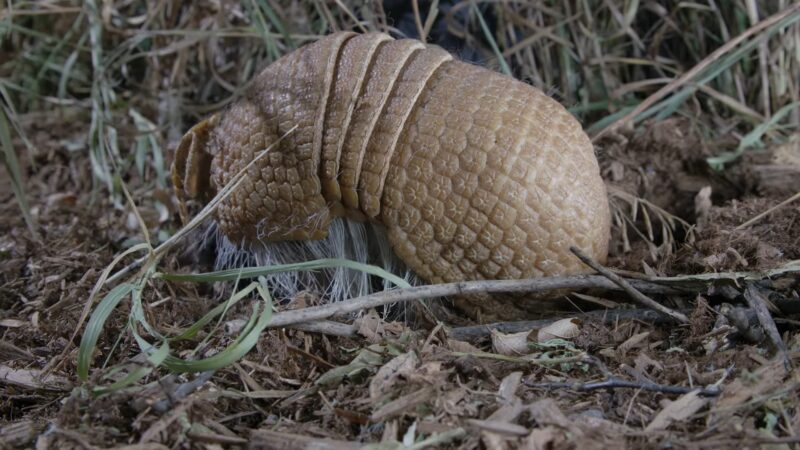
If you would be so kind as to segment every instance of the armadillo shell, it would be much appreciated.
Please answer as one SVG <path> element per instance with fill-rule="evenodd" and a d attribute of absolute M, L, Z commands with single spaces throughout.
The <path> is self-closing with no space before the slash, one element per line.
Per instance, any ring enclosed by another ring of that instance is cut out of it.
<path fill-rule="evenodd" d="M 382 33 L 355 34 L 347 32 L 333 34 L 287 55 L 265 69 L 242 98 L 192 129 L 178 148 L 172 176 L 180 197 L 208 198 L 260 155 L 259 160 L 247 168 L 244 182 L 220 205 L 215 216 L 221 230 L 234 242 L 321 239 L 336 216 L 382 223 L 396 254 L 423 279 L 433 283 L 478 279 L 504 279 L 580 273 L 586 270 L 568 249 L 573 244 L 601 262 L 606 259 L 610 224 L 609 206 L 592 145 L 577 121 L 558 103 L 531 86 L 483 68 L 457 61 L 442 49 L 413 40 L 395 40 Z"/>

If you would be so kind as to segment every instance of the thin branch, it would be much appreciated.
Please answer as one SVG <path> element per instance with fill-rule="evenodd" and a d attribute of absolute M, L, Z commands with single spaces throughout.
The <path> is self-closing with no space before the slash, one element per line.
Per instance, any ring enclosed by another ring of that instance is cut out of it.
<path fill-rule="evenodd" d="M 340 337 L 352 337 L 356 335 L 356 329 L 352 324 L 348 324 L 332 321 L 323 320 L 314 322 L 300 323 L 291 326 L 292 329 L 308 332 L 317 333 Z"/>
<path fill-rule="evenodd" d="M 506 322 L 499 322 L 481 325 L 467 326 L 454 328 L 449 331 L 448 336 L 453 339 L 463 341 L 470 341 L 489 336 L 493 330 L 505 333 L 513 333 L 542 328 L 565 318 L 600 320 L 607 324 L 612 324 L 620 320 L 635 320 L 657 324 L 673 320 L 651 309 L 615 309 L 613 310 L 599 310 L 548 319 Z"/>
<path fill-rule="evenodd" d="M 275 314 L 267 328 L 279 328 L 301 323 L 325 320 L 337 315 L 342 315 L 366 309 L 402 302 L 452 296 L 482 293 L 540 293 L 561 290 L 579 290 L 593 288 L 616 290 L 620 289 L 614 282 L 602 276 L 592 275 L 576 275 L 578 276 L 537 278 L 518 280 L 487 280 L 450 283 L 424 286 L 381 292 L 344 301 Z M 662 292 L 665 287 L 649 282 L 638 280 L 630 280 L 630 284 L 645 292 L 651 289 Z M 673 290 L 679 294 L 683 291 Z"/>
<path fill-rule="evenodd" d="M 569 389 L 581 392 L 605 389 L 633 389 L 664 393 L 669 394 L 686 394 L 698 390 L 700 395 L 710 397 L 718 396 L 721 392 L 720 388 L 716 386 L 712 386 L 704 388 L 677 386 L 643 382 L 622 380 L 618 378 L 613 377 L 602 381 L 587 383 L 561 383 L 557 382 L 549 383 L 532 383 L 525 380 L 524 384 L 529 387 L 553 390 L 556 389 Z"/>
<path fill-rule="evenodd" d="M 415 22 L 419 38 L 422 42 L 426 42 L 427 38 L 423 24 L 422 24 L 419 7 L 418 0 L 412 0 L 412 6 L 414 17 Z"/>
<path fill-rule="evenodd" d="M 785 200 L 771 207 L 765 211 L 759 214 L 745 222 L 735 228 L 736 230 L 740 230 L 752 225 L 764 217 L 778 209 L 785 206 L 794 201 L 800 199 L 800 192 L 797 193 Z"/>
<path fill-rule="evenodd" d="M 754 310 L 763 330 L 770 341 L 780 354 L 787 371 L 791 372 L 792 366 L 786 345 L 783 341 L 772 317 L 767 307 L 767 301 L 759 290 L 752 283 L 748 283 L 748 285 L 744 292 L 744 296 L 749 306 Z"/>
<path fill-rule="evenodd" d="M 190 394 L 201 387 L 212 378 L 215 372 L 214 370 L 201 373 L 192 380 L 187 382 L 176 385 L 171 385 L 163 380 L 159 380 L 164 390 L 165 398 L 155 403 L 151 406 L 153 410 L 160 413 L 164 413 L 171 409 L 176 403 L 185 398 Z M 168 380 L 173 381 L 178 378 L 174 375 L 170 375 Z"/>
<path fill-rule="evenodd" d="M 647 307 L 658 311 L 684 324 L 689 324 L 688 318 L 683 314 L 666 307 L 648 297 L 637 290 L 628 282 L 595 261 L 576 247 L 570 247 L 570 249 L 580 260 L 617 285 L 630 295 L 635 301 Z"/>

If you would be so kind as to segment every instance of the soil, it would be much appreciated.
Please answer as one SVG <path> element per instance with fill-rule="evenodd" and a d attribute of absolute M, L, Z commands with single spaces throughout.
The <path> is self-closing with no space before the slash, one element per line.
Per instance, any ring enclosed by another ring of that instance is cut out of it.
<path fill-rule="evenodd" d="M 735 165 L 723 171 L 714 171 L 705 162 L 706 158 L 722 152 L 735 150 L 735 140 L 717 139 L 710 145 L 687 119 L 669 119 L 661 122 L 651 122 L 636 130 L 627 130 L 605 138 L 598 144 L 603 174 L 612 193 L 612 204 L 623 215 L 632 217 L 630 204 L 613 200 L 616 189 L 636 196 L 665 211 L 666 215 L 656 215 L 653 220 L 677 218 L 684 225 L 675 227 L 674 239 L 661 233 L 659 227 L 654 227 L 653 242 L 665 245 L 662 252 L 652 253 L 646 240 L 640 240 L 630 249 L 622 249 L 618 226 L 616 239 L 612 243 L 612 265 L 622 269 L 641 270 L 642 261 L 656 265 L 661 273 L 672 275 L 732 270 L 764 270 L 800 258 L 800 202 L 790 203 L 745 229 L 737 229 L 740 225 L 775 206 L 800 190 L 800 186 L 794 181 L 777 185 L 771 177 L 777 170 L 769 167 L 781 166 L 780 173 L 800 175 L 800 139 L 792 139 L 788 143 L 754 155 L 747 155 Z M 640 228 L 647 228 L 640 213 L 638 218 L 628 217 Z M 679 255 L 672 255 L 672 250 L 678 250 Z M 677 238 L 681 245 L 674 245 Z"/>
<path fill-rule="evenodd" d="M 632 448 L 715 448 L 790 442 L 800 422 L 797 410 L 800 381 L 766 340 L 754 340 L 751 321 L 737 327 L 736 314 L 748 315 L 741 285 L 685 295 L 657 296 L 664 304 L 687 311 L 691 322 L 686 326 L 642 319 L 615 321 L 581 318 L 572 337 L 538 344 L 535 329 L 518 336 L 488 335 L 466 343 L 449 338 L 447 325 L 386 322 L 373 312 L 356 319 L 358 334 L 346 338 L 290 329 L 265 331 L 245 358 L 211 374 L 170 374 L 161 367 L 130 388 L 101 395 L 90 394 L 92 388 L 119 378 L 118 369 L 143 363 L 131 334 L 125 331 L 131 304 L 124 302 L 114 311 L 101 334 L 88 383 L 77 380 L 77 349 L 83 329 L 76 330 L 92 287 L 115 256 L 142 239 L 137 223 L 126 203 L 110 201 L 100 186 L 94 186 L 83 139 L 89 118 L 40 115 L 23 121 L 34 154 L 20 153 L 26 189 L 40 238 L 33 238 L 21 216 L 6 172 L 0 175 L 0 438 L 4 447 L 110 447 L 141 443 L 149 448 L 212 448 L 244 446 L 247 441 L 295 448 L 306 437 L 330 439 L 332 448 L 353 448 L 364 443 L 410 443 L 431 438 L 438 448 L 602 448 L 626 446 Z M 671 275 L 775 269 L 800 258 L 800 201 L 785 205 L 748 227 L 739 226 L 775 206 L 795 192 L 782 192 L 759 175 L 780 156 L 784 168 L 792 166 L 784 150 L 768 150 L 765 156 L 748 156 L 721 173 L 702 169 L 704 158 L 735 147 L 735 140 L 709 142 L 686 120 L 666 120 L 604 138 L 598 145 L 617 220 L 609 265 L 619 270 Z M 172 335 L 192 325 L 228 293 L 220 287 L 153 281 L 143 300 L 147 317 L 164 334 Z M 176 230 L 180 223 L 170 201 L 165 214 L 155 203 L 169 194 L 142 182 L 133 170 L 125 181 L 154 237 Z M 213 356 L 234 341 L 237 334 L 226 331 L 251 315 L 250 305 L 237 306 L 226 315 L 222 330 L 208 335 L 197 356 Z M 796 364 L 800 341 L 793 316 L 770 304 L 791 363 Z M 779 305 L 799 300 L 796 275 L 754 287 Z M 622 308 L 631 302 L 625 294 L 604 292 L 569 298 L 583 309 Z M 171 344 L 171 354 L 186 357 L 200 340 Z M 721 389 L 719 396 L 669 391 L 667 387 Z M 159 270 L 186 270 L 176 255 L 163 259 Z M 588 382 L 626 381 L 630 385 L 592 389 Z M 507 349 L 521 343 L 524 355 Z"/>

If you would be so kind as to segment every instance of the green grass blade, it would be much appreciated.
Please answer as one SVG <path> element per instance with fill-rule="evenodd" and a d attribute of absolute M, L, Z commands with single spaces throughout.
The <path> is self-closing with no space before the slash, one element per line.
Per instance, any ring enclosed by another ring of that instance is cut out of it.
<path fill-rule="evenodd" d="M 270 5 L 265 0 L 257 0 L 257 3 L 260 9 L 266 16 L 269 21 L 283 38 L 284 42 L 290 50 L 296 47 L 295 43 L 282 20 L 278 16 Z"/>
<path fill-rule="evenodd" d="M 77 372 L 80 379 L 85 382 L 88 378 L 88 372 L 91 362 L 91 358 L 104 325 L 110 315 L 121 301 L 137 287 L 131 283 L 123 283 L 112 289 L 101 301 L 91 316 L 88 322 L 79 347 Z"/>
<path fill-rule="evenodd" d="M 12 189 L 27 226 L 30 232 L 35 239 L 39 239 L 36 224 L 32 215 L 25 191 L 18 159 L 12 143 L 9 125 L 10 118 L 5 107 L 0 107 L 0 145 L 3 151 L 3 163 L 11 179 Z"/>
<path fill-rule="evenodd" d="M 411 285 L 401 278 L 379 267 L 348 260 L 331 258 L 300 263 L 232 269 L 198 274 L 176 274 L 158 273 L 154 275 L 164 280 L 186 282 L 206 282 L 231 281 L 237 278 L 248 279 L 271 274 L 294 271 L 315 270 L 340 267 L 358 270 L 389 280 L 398 287 L 407 288 Z"/>
<path fill-rule="evenodd" d="M 216 317 L 221 315 L 245 297 L 250 294 L 255 287 L 252 283 L 249 287 L 232 295 L 228 300 L 218 305 L 206 314 L 183 332 L 177 336 L 170 338 L 171 341 L 189 340 L 196 336 L 199 331 Z"/>
<path fill-rule="evenodd" d="M 166 186 L 166 167 L 161 146 L 159 145 L 155 135 L 157 129 L 156 125 L 142 115 L 135 109 L 131 108 L 128 113 L 132 118 L 139 134 L 136 139 L 137 148 L 141 150 L 141 156 L 138 151 L 136 157 L 142 160 L 136 162 L 141 175 L 144 176 L 144 157 L 148 153 L 152 153 L 152 166 L 156 173 L 156 182 L 157 186 L 162 187 Z"/>
<path fill-rule="evenodd" d="M 724 152 L 714 157 L 708 158 L 707 161 L 711 167 L 717 170 L 723 169 L 725 164 L 729 163 L 737 159 L 749 148 L 759 146 L 763 146 L 761 140 L 766 133 L 771 129 L 777 126 L 779 122 L 796 109 L 800 107 L 800 102 L 794 102 L 784 106 L 780 109 L 768 120 L 762 123 L 756 127 L 749 133 L 742 138 L 736 150 L 732 152 Z"/>
<path fill-rule="evenodd" d="M 471 9 L 476 15 L 484 35 L 498 60 L 501 70 L 505 75 L 512 76 L 512 73 L 508 64 L 498 46 L 496 41 L 489 28 L 475 0 L 471 0 L 470 5 Z"/>
<path fill-rule="evenodd" d="M 267 326 L 272 316 L 272 300 L 268 293 L 257 282 L 250 285 L 255 286 L 262 298 L 263 304 L 263 310 L 256 304 L 248 324 L 234 343 L 218 353 L 208 358 L 192 361 L 183 360 L 172 356 L 167 356 L 162 364 L 171 371 L 180 373 L 195 372 L 202 372 L 219 369 L 230 365 L 238 361 L 252 349 L 258 341 L 260 334 Z M 142 351 L 154 347 L 139 336 L 135 336 L 136 340 Z"/>
<path fill-rule="evenodd" d="M 706 68 L 695 76 L 696 81 L 691 85 L 684 87 L 670 97 L 659 102 L 644 111 L 635 118 L 635 122 L 639 122 L 663 110 L 664 112 L 658 115 L 659 120 L 668 117 L 667 111 L 675 111 L 697 90 L 697 86 L 706 84 L 717 78 L 721 74 L 740 62 L 747 62 L 747 56 L 756 49 L 759 44 L 765 39 L 769 39 L 779 31 L 795 23 L 800 21 L 800 12 L 790 15 L 765 30 L 739 46 L 736 50 L 724 56 Z"/>
<path fill-rule="evenodd" d="M 607 116 L 595 122 L 591 125 L 586 128 L 587 133 L 595 133 L 606 128 L 606 127 L 620 119 L 626 115 L 633 110 L 636 106 L 627 106 L 622 108 L 614 113 Z"/>
<path fill-rule="evenodd" d="M 168 342 L 164 341 L 162 345 L 149 355 L 147 361 L 147 366 L 138 366 L 123 378 L 109 385 L 95 388 L 92 393 L 95 395 L 101 395 L 118 391 L 124 389 L 133 385 L 151 373 L 157 367 L 161 365 L 169 354 L 169 347 Z"/>

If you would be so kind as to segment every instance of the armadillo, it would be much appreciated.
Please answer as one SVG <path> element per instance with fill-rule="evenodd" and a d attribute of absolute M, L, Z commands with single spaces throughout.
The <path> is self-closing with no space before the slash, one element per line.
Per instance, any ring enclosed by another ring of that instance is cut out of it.
<path fill-rule="evenodd" d="M 284 242 L 312 242 L 327 239 L 333 221 L 344 220 L 378 226 L 384 230 L 393 251 L 420 279 L 432 283 L 485 279 L 512 279 L 582 273 L 587 270 L 568 250 L 575 245 L 600 262 L 606 260 L 610 229 L 609 204 L 593 147 L 578 121 L 560 104 L 532 86 L 485 68 L 459 61 L 443 49 L 411 39 L 392 39 L 388 34 L 340 32 L 325 37 L 284 56 L 264 69 L 241 98 L 190 129 L 177 147 L 171 178 L 182 205 L 187 199 L 208 200 L 265 149 L 271 149 L 247 169 L 244 181 L 215 211 L 216 226 L 227 241 L 240 248 Z"/>

